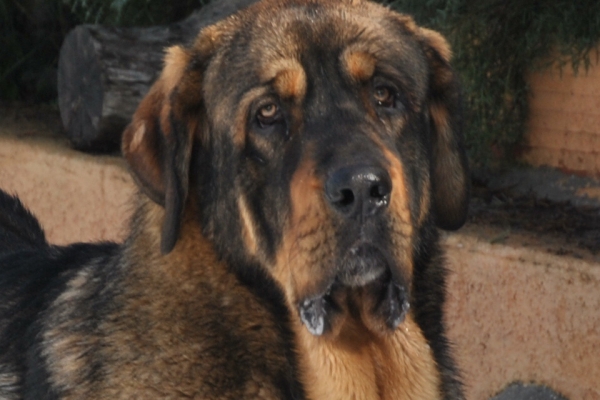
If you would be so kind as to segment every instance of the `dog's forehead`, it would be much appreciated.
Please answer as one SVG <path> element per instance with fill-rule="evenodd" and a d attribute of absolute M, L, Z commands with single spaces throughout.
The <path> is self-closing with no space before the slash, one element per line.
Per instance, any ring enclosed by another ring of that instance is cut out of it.
<path fill-rule="evenodd" d="M 213 59 L 213 68 L 222 79 L 224 75 L 244 76 L 247 83 L 267 83 L 283 70 L 295 70 L 325 63 L 339 64 L 340 58 L 344 52 L 358 54 L 353 60 L 360 68 L 357 74 L 374 67 L 374 63 L 381 64 L 401 70 L 406 75 L 424 83 L 426 71 L 424 58 L 416 38 L 418 29 L 412 19 L 399 15 L 380 5 L 364 1 L 299 0 L 286 1 L 276 0 L 267 0 L 245 10 L 223 25 L 228 39 L 218 51 L 219 55 Z M 348 58 L 343 58 L 342 62 L 351 62 Z"/>

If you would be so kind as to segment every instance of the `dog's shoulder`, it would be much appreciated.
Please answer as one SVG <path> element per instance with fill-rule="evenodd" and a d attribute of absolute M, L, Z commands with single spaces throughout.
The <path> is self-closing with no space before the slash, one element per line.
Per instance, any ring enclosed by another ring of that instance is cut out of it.
<path fill-rule="evenodd" d="M 52 389 L 48 379 L 47 367 L 43 357 L 44 339 L 44 332 L 48 323 L 46 315 L 50 307 L 77 279 L 81 271 L 93 269 L 100 271 L 117 252 L 120 246 L 113 243 L 90 244 L 82 243 L 65 246 L 57 246 L 47 245 L 36 247 L 30 244 L 23 246 L 21 242 L 17 242 L 17 246 L 0 255 L 0 398 L 45 398 Z M 85 285 L 91 293 L 90 283 L 86 281 Z"/>
<path fill-rule="evenodd" d="M 67 246 L 54 246 L 48 243 L 41 225 L 32 213 L 26 209 L 18 198 L 0 191 L 0 398 L 13 398 L 21 393 L 25 377 L 42 370 L 40 362 L 35 362 L 41 330 L 40 317 L 54 300 L 61 294 L 82 268 L 93 266 L 97 268 L 105 263 L 118 252 L 119 246 L 113 243 L 102 243 L 96 244 L 80 243 Z M 31 388 L 41 386 L 34 384 Z"/>

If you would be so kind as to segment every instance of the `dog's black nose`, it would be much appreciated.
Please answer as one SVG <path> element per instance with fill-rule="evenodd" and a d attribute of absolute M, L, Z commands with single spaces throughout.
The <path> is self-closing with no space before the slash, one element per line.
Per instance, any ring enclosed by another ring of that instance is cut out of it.
<path fill-rule="evenodd" d="M 384 209 L 388 206 L 392 187 L 389 175 L 385 169 L 374 166 L 357 165 L 343 167 L 336 170 L 328 176 L 325 185 L 325 194 L 331 205 L 346 217 L 350 218 L 359 216 L 366 217 L 372 216 Z"/>

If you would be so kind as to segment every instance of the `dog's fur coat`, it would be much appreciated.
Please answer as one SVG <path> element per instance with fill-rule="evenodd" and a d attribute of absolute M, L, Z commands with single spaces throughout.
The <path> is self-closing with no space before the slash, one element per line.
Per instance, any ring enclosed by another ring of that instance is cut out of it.
<path fill-rule="evenodd" d="M 437 228 L 457 229 L 466 219 L 468 184 L 467 164 L 462 142 L 459 87 L 451 67 L 449 46 L 438 33 L 419 27 L 410 18 L 373 3 L 357 0 L 265 0 L 201 31 L 193 45 L 168 49 L 163 73 L 144 99 L 123 136 L 123 152 L 140 190 L 129 236 L 124 244 L 76 244 L 62 248 L 48 244 L 38 223 L 13 196 L 0 194 L 0 399 L 139 399 L 162 398 L 235 399 L 462 399 L 461 388 L 444 331 L 443 310 L 446 271 L 440 257 Z"/>

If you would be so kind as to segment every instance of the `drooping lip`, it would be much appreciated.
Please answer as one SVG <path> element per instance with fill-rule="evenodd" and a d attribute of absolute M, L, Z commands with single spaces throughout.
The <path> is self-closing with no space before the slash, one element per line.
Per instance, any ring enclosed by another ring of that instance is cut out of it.
<path fill-rule="evenodd" d="M 360 295 L 357 299 L 366 300 L 365 296 L 369 297 L 367 309 L 372 318 L 382 321 L 389 330 L 394 331 L 404 320 L 410 307 L 408 290 L 402 280 L 397 282 L 394 278 L 389 264 L 381 262 L 377 256 L 366 264 L 376 263 L 376 269 L 360 274 L 360 278 L 351 277 L 345 282 L 339 276 L 331 282 L 325 291 L 315 296 L 302 299 L 298 304 L 298 310 L 301 321 L 313 336 L 320 336 L 331 329 L 334 319 L 343 312 L 344 306 L 338 302 L 346 297 L 339 298 L 338 294 L 344 293 L 349 294 L 356 289 Z M 375 328 L 379 333 L 381 328 Z"/>
<path fill-rule="evenodd" d="M 386 251 L 372 242 L 363 240 L 355 242 L 342 256 L 336 267 L 336 274 L 329 282 L 324 290 L 318 294 L 302 299 L 298 304 L 298 310 L 301 320 L 312 335 L 319 336 L 330 329 L 333 320 L 342 310 L 342 305 L 338 304 L 337 293 L 346 290 L 360 290 L 364 293 L 368 293 L 372 300 L 372 313 L 382 318 L 387 327 L 393 330 L 404 320 L 409 308 L 407 289 L 404 285 L 404 280 L 395 275 L 393 261 Z"/>

